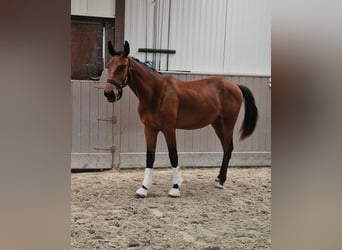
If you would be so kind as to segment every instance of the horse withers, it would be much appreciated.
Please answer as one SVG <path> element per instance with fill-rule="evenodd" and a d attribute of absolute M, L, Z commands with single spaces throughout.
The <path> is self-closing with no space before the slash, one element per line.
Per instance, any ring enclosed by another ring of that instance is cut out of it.
<path fill-rule="evenodd" d="M 233 132 L 243 99 L 245 103 L 245 114 L 241 128 L 241 140 L 251 135 L 255 129 L 258 117 L 258 112 L 253 95 L 247 87 L 235 83 L 227 78 L 215 77 L 193 81 L 183 81 L 170 77 L 165 77 L 148 67 L 129 55 L 130 50 L 128 42 L 125 40 L 124 50 L 119 52 L 115 51 L 111 42 L 108 43 L 108 49 L 112 57 L 108 63 L 108 77 L 104 92 L 109 102 L 114 102 L 120 99 L 122 95 L 122 90 L 125 86 L 129 86 L 139 100 L 138 113 L 143 124 L 147 148 L 145 173 L 142 185 L 135 193 L 140 197 L 147 197 L 148 191 L 152 185 L 153 167 L 158 133 L 162 132 L 166 140 L 173 174 L 173 184 L 168 194 L 173 197 L 180 197 L 180 187 L 183 180 L 179 171 L 176 138 L 176 129 L 198 129 L 209 125 L 213 127 L 223 147 L 223 158 L 219 173 L 215 181 L 218 188 L 222 189 L 227 177 L 227 170 L 233 147 Z"/>

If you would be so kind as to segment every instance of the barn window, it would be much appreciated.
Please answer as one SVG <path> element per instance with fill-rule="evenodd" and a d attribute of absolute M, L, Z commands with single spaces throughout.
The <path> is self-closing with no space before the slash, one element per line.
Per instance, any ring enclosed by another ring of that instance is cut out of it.
<path fill-rule="evenodd" d="M 71 80 L 97 80 L 101 74 L 109 58 L 107 50 L 105 45 L 107 44 L 108 40 L 114 41 L 114 19 L 110 18 L 103 18 L 79 16 L 72 16 L 71 39 Z"/>

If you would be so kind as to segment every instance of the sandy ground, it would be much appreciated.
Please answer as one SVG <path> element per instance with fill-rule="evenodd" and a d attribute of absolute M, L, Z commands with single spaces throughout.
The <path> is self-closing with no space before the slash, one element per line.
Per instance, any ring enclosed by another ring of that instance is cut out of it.
<path fill-rule="evenodd" d="M 271 168 L 230 168 L 228 172 L 228 179 L 223 190 L 215 188 L 214 180 L 218 173 L 219 168 L 207 169 L 181 169 L 184 182 L 181 188 L 182 197 L 178 198 L 173 198 L 166 196 L 171 184 L 171 169 L 155 169 L 153 184 L 148 198 L 142 199 L 134 196 L 136 190 L 141 184 L 143 177 L 143 170 L 128 170 L 85 173 L 72 173 L 71 178 L 72 197 L 71 206 L 71 241 L 72 249 L 84 250 L 89 249 L 198 249 L 212 250 L 233 249 L 271 249 Z"/>

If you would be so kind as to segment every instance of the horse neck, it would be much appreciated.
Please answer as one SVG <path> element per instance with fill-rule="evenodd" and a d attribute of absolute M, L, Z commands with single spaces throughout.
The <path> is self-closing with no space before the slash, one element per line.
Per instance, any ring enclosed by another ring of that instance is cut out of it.
<path fill-rule="evenodd" d="M 131 78 L 128 84 L 131 89 L 142 103 L 148 105 L 153 101 L 153 97 L 155 97 L 155 92 L 158 91 L 160 86 L 162 82 L 162 77 L 156 72 L 139 62 L 132 58 L 130 58 Z"/>

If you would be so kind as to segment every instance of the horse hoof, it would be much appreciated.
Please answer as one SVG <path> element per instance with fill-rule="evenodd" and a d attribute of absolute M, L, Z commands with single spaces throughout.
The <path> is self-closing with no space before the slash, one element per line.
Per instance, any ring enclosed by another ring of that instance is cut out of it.
<path fill-rule="evenodd" d="M 179 188 L 171 188 L 168 193 L 169 196 L 172 197 L 180 197 L 180 192 Z"/>
<path fill-rule="evenodd" d="M 140 188 L 136 191 L 136 195 L 140 198 L 146 198 L 148 193 L 148 190 L 145 189 L 141 187 L 142 188 Z"/>
<path fill-rule="evenodd" d="M 216 182 L 215 185 L 216 188 L 223 189 L 224 188 L 223 184 L 221 184 L 218 182 Z"/>

